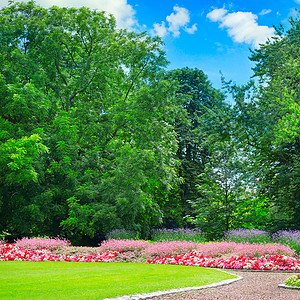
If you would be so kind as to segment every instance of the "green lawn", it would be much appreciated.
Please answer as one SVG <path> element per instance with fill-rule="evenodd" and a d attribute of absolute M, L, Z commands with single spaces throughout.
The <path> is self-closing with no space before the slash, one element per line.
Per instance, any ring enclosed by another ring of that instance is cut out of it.
<path fill-rule="evenodd" d="M 37 299 L 72 299 L 76 300 L 83 299 L 102 299 L 108 297 L 112 297 L 172 289 L 193 286 L 200 286 L 236 277 L 217 270 L 197 267 L 166 265 L 137 264 L 123 263 L 88 263 L 66 262 L 26 262 L 12 261 L 10 262 L 0 262 L 0 299 L 6 299 L 15 300 L 20 299 L 24 300 Z"/>

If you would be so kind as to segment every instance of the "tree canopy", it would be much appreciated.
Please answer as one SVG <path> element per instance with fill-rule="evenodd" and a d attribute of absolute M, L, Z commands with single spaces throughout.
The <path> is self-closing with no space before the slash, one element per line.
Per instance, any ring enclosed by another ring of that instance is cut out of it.
<path fill-rule="evenodd" d="M 235 100 L 234 105 L 227 104 L 225 93 L 213 87 L 205 73 L 197 68 L 166 69 L 168 63 L 162 41 L 147 34 L 118 29 L 113 15 L 83 7 L 78 9 L 53 7 L 45 9 L 30 1 L 26 3 L 13 2 L 0 10 L 0 232 L 10 232 L 13 238 L 25 236 L 60 235 L 68 238 L 75 244 L 97 244 L 110 231 L 117 228 L 133 230 L 145 239 L 150 236 L 151 228 L 193 226 L 200 228 L 212 239 L 219 237 L 228 229 L 243 227 L 273 230 L 289 228 L 300 229 L 300 189 L 299 170 L 300 144 L 299 133 L 300 117 L 299 52 L 300 18 L 290 19 L 290 27 L 287 31 L 282 27 L 277 28 L 277 36 L 250 53 L 258 83 L 251 81 L 244 86 L 237 86 L 229 82 L 224 84 Z"/>
<path fill-rule="evenodd" d="M 159 206 L 152 200 L 158 190 L 169 190 L 176 182 L 175 168 L 177 163 L 173 154 L 178 150 L 173 125 L 178 109 L 173 86 L 163 78 L 163 69 L 167 63 L 160 39 L 152 38 L 144 33 L 139 34 L 116 29 L 114 17 L 86 8 L 77 9 L 52 7 L 46 10 L 30 2 L 13 4 L 0 10 L 0 90 L 1 133 L 0 137 L 1 193 L 1 228 L 18 235 L 59 234 L 63 231 L 70 236 L 103 238 L 106 232 L 118 226 L 123 226 L 141 231 L 147 231 L 150 225 L 160 222 L 162 216 Z"/>

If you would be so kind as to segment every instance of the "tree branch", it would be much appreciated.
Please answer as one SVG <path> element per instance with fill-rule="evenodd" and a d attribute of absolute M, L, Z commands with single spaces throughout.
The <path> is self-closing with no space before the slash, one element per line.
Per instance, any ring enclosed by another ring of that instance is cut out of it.
<path fill-rule="evenodd" d="M 61 77 L 62 78 L 65 85 L 68 86 L 68 84 L 64 76 L 61 72 L 59 66 L 58 60 L 56 59 L 55 58 L 55 63 L 56 69 L 58 73 Z"/>

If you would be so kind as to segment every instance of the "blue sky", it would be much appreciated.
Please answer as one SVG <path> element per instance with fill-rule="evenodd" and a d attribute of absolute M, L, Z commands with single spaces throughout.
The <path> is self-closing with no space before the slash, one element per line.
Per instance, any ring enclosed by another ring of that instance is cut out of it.
<path fill-rule="evenodd" d="M 165 43 L 164 49 L 170 62 L 169 69 L 180 68 L 187 66 L 191 68 L 197 67 L 205 72 L 216 89 L 221 87 L 220 73 L 221 71 L 227 80 L 232 80 L 239 84 L 245 84 L 252 74 L 251 68 L 252 64 L 248 58 L 250 54 L 249 48 L 257 47 L 259 43 L 264 42 L 274 34 L 273 25 L 277 26 L 281 24 L 288 26 L 288 18 L 296 15 L 296 8 L 300 9 L 300 0 L 254 0 L 248 1 L 194 0 L 79 0 L 75 1 L 67 0 L 35 0 L 40 5 L 46 7 L 54 5 L 74 7 L 85 6 L 95 9 L 105 10 L 116 15 L 118 27 L 141 31 L 146 31 L 153 35 L 159 35 Z M 0 7 L 8 4 L 8 0 L 0 0 Z"/>

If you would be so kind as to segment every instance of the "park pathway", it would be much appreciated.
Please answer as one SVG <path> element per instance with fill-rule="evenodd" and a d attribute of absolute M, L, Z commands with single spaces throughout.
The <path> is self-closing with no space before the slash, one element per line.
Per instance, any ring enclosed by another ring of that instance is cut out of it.
<path fill-rule="evenodd" d="M 287 278 L 293 274 L 289 273 L 269 272 L 254 272 L 234 271 L 230 270 L 230 273 L 238 275 L 243 277 L 243 280 L 240 280 L 229 285 L 219 287 L 211 289 L 201 290 L 163 296 L 161 297 L 151 298 L 157 300 L 198 300 L 196 299 L 205 300 L 271 300 L 300 300 L 300 290 L 294 290 L 279 288 L 278 285 L 284 283 Z"/>

